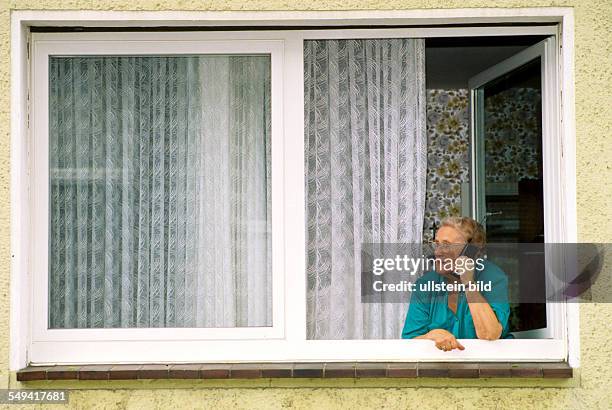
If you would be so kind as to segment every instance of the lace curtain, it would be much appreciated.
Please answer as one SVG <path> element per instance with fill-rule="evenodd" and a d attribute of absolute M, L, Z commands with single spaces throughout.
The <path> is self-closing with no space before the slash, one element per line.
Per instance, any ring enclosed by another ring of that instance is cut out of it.
<path fill-rule="evenodd" d="M 183 56 L 179 57 L 52 57 L 49 66 L 50 207 L 49 328 L 211 327 L 271 326 L 270 157 L 270 59 L 265 56 Z"/>
<path fill-rule="evenodd" d="M 330 40 L 305 42 L 305 124 L 307 203 L 307 335 L 309 339 L 370 339 L 399 338 L 408 304 L 400 303 L 362 304 L 360 288 L 360 252 L 362 243 L 377 242 L 421 243 L 424 212 L 426 166 L 425 77 L 424 39 L 384 39 L 380 40 Z"/>

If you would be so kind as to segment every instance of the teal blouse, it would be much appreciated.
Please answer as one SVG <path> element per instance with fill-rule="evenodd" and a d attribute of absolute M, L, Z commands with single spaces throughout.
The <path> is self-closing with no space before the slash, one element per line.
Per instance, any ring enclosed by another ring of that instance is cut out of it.
<path fill-rule="evenodd" d="M 423 290 L 422 287 L 434 288 L 433 284 L 442 284 L 446 280 L 434 271 L 430 271 L 417 280 L 415 290 L 413 291 L 402 334 L 402 338 L 409 339 L 425 334 L 434 329 L 444 329 L 450 332 L 458 339 L 473 339 L 477 338 L 473 321 L 464 291 L 459 293 L 456 315 L 448 306 L 448 292 L 444 290 Z M 480 291 L 481 295 L 488 301 L 503 328 L 501 338 L 510 338 L 508 320 L 510 312 L 508 300 L 508 279 L 504 272 L 492 262 L 484 260 L 482 270 L 475 270 L 474 277 L 476 282 L 491 283 L 491 289 Z"/>

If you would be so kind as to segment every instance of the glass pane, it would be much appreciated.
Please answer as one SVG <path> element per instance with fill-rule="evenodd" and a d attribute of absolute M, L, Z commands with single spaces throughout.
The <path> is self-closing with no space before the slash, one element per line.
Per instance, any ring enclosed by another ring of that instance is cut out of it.
<path fill-rule="evenodd" d="M 484 109 L 483 116 L 485 202 L 487 239 L 490 243 L 516 242 L 525 243 L 544 243 L 543 181 L 542 166 L 542 92 L 540 62 L 538 58 L 483 87 Z M 509 276 L 511 299 L 518 300 L 511 293 L 518 292 L 525 286 L 545 291 L 543 266 L 541 277 L 522 277 L 521 265 L 533 265 L 534 259 L 526 257 L 518 262 L 515 257 L 504 259 L 504 255 L 491 255 Z M 525 303 L 512 306 L 511 331 L 520 331 L 546 327 L 546 304 Z M 541 295 L 541 300 L 545 300 L 545 295 Z"/>
<path fill-rule="evenodd" d="M 49 65 L 50 217 L 49 280 L 49 328 L 213 327 L 272 326 L 270 123 L 270 57 L 266 55 L 217 55 L 213 56 L 132 56 L 50 57 Z"/>
<path fill-rule="evenodd" d="M 425 76 L 424 39 L 375 39 L 369 40 L 320 40 L 304 42 L 305 129 L 307 243 L 307 339 L 400 339 L 407 308 L 407 299 L 401 303 L 363 303 L 361 278 L 362 254 L 368 243 L 421 243 L 424 214 L 427 156 L 427 145 L 425 125 Z"/>

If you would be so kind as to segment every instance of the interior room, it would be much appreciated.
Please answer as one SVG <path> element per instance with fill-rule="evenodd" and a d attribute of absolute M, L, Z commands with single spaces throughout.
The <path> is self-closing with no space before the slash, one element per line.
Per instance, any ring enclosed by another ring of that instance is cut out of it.
<path fill-rule="evenodd" d="M 475 138 L 484 138 L 484 181 L 475 181 L 484 187 L 484 213 L 480 221 L 486 226 L 488 243 L 516 242 L 543 243 L 544 224 L 543 213 L 541 100 L 540 65 L 538 60 L 523 66 L 492 81 L 485 92 L 484 111 L 484 132 Z M 470 112 L 478 110 L 470 105 L 470 79 L 544 39 L 538 36 L 514 37 L 436 38 L 426 39 L 426 64 L 428 163 L 424 231 L 423 240 L 432 240 L 436 229 L 444 217 L 470 214 L 471 165 Z M 538 334 L 528 330 L 546 328 L 546 312 L 544 304 L 533 303 L 512 305 L 511 327 L 517 336 L 528 337 Z M 520 292 L 521 283 L 534 285 L 534 278 L 524 278 L 521 282 L 519 266 L 504 266 L 510 278 L 510 292 Z"/>

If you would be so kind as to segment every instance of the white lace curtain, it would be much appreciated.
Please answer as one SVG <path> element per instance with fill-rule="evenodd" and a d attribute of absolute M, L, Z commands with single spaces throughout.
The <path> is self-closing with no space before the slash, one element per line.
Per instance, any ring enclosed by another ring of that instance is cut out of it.
<path fill-rule="evenodd" d="M 143 327 L 206 327 L 271 326 L 270 169 L 270 59 L 264 56 L 197 56 L 189 57 L 52 57 L 49 68 L 50 204 L 50 261 L 49 324 L 51 328 Z"/>
<path fill-rule="evenodd" d="M 330 40 L 305 42 L 305 133 L 307 180 L 307 334 L 309 339 L 368 339 L 399 338 L 408 305 L 400 303 L 362 304 L 360 286 L 361 275 L 360 252 L 362 243 L 381 242 L 421 243 L 424 212 L 426 161 L 425 96 L 425 76 L 424 39 L 379 39 L 375 40 Z"/>

